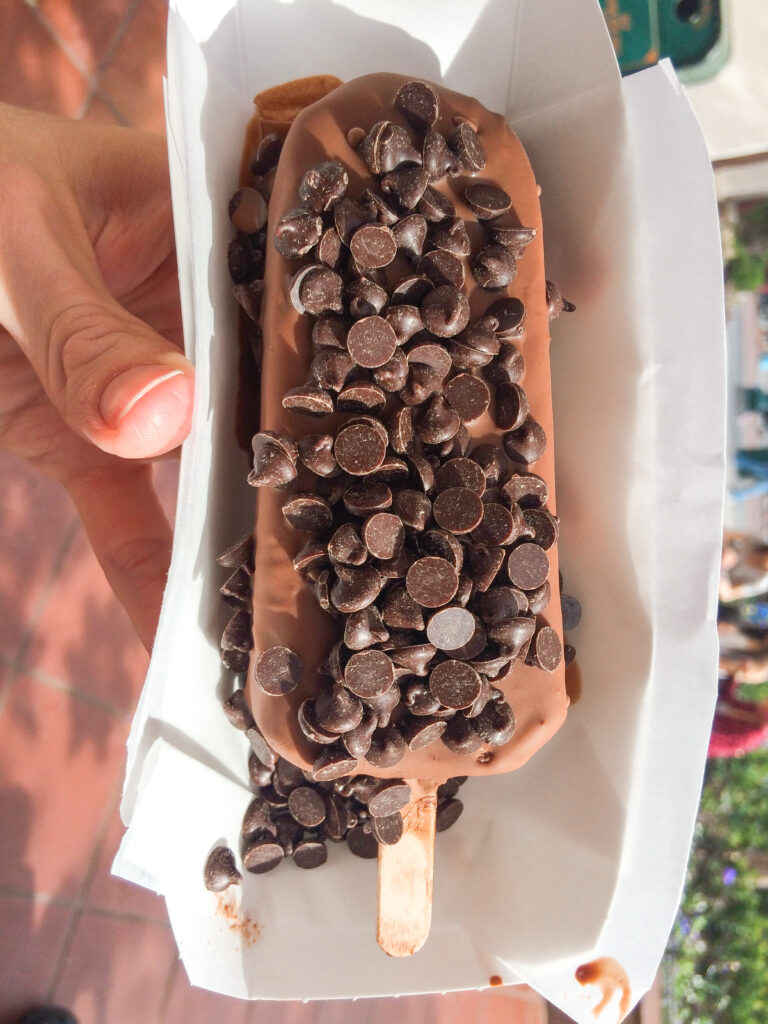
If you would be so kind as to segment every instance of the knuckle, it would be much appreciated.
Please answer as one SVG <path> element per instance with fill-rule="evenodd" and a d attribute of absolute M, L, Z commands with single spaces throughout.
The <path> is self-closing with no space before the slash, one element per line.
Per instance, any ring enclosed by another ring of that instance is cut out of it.
<path fill-rule="evenodd" d="M 109 580 L 119 582 L 121 588 L 139 596 L 163 588 L 165 584 L 170 556 L 170 548 L 167 540 L 159 538 L 133 538 L 116 544 L 105 553 L 103 560 L 103 568 Z"/>

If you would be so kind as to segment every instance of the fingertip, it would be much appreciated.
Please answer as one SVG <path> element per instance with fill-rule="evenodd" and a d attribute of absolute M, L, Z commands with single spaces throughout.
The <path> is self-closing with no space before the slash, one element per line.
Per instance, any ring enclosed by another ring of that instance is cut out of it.
<path fill-rule="evenodd" d="M 161 455 L 178 447 L 188 434 L 191 426 L 194 389 L 193 374 L 174 367 L 138 366 L 130 369 L 111 382 L 104 391 L 100 405 L 101 414 L 110 431 L 109 436 L 97 440 L 99 446 L 113 454 L 126 458 L 149 458 Z"/>

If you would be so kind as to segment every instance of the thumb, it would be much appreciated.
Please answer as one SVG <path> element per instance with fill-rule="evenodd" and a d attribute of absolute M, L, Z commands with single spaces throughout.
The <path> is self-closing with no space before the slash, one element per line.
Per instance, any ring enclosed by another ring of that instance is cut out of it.
<path fill-rule="evenodd" d="M 129 458 L 148 458 L 171 450 L 179 445 L 190 429 L 194 383 L 193 368 L 174 345 L 122 307 L 105 288 L 86 229 L 73 217 L 64 217 L 62 207 L 52 212 L 47 195 L 24 204 L 23 223 L 11 214 L 0 250 L 0 319 L 24 351 L 49 397 L 71 429 L 106 452 Z"/>

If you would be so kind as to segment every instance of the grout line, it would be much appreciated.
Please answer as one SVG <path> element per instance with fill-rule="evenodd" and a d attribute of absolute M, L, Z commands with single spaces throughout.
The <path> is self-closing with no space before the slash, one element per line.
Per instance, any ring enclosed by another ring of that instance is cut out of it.
<path fill-rule="evenodd" d="M 130 722 L 132 714 L 94 695 L 52 675 L 36 667 L 21 667 L 18 672 L 53 690 L 66 693 L 94 707 L 123 722 Z"/>
<path fill-rule="evenodd" d="M 124 15 L 108 45 L 107 50 L 97 66 L 94 78 L 94 84 L 98 87 L 101 77 L 126 34 L 129 26 L 135 15 L 141 0 L 131 0 L 130 6 Z"/>
<path fill-rule="evenodd" d="M 105 93 L 100 89 L 96 89 L 91 98 L 100 100 L 110 111 L 123 127 L 132 127 L 127 118 L 123 115 L 109 95 Z"/>
<path fill-rule="evenodd" d="M 170 966 L 167 977 L 164 983 L 158 1008 L 158 1012 L 155 1024 L 167 1024 L 166 1018 L 174 986 L 181 964 L 178 954 L 175 954 Z"/>
<path fill-rule="evenodd" d="M 0 899 L 16 900 L 48 906 L 56 906 L 95 914 L 101 916 L 161 927 L 168 927 L 168 922 L 166 918 L 149 916 L 88 903 L 78 904 L 78 897 L 26 891 L 15 886 L 0 885 Z"/>
<path fill-rule="evenodd" d="M 24 660 L 49 598 L 57 581 L 64 562 L 72 545 L 80 523 L 79 517 L 75 517 L 65 531 L 50 574 L 27 621 L 27 625 L 15 655 L 9 664 L 8 678 L 0 694 L 0 717 L 5 710 L 20 673 L 24 667 Z"/>
<path fill-rule="evenodd" d="M 34 0 L 26 0 L 26 4 L 41 25 L 48 33 L 70 62 L 91 86 L 94 82 L 94 77 L 83 63 L 78 55 L 71 47 L 66 38 L 62 36 L 56 28 L 39 8 Z"/>

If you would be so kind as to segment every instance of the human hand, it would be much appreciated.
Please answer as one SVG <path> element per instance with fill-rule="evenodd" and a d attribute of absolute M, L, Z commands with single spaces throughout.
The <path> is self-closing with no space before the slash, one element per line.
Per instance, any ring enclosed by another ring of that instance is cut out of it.
<path fill-rule="evenodd" d="M 181 321 L 165 139 L 134 130 L 64 120 L 0 104 L 0 411 L 0 444 L 65 486 L 75 502 L 95 552 L 114 591 L 127 610 L 144 645 L 152 646 L 170 557 L 171 531 L 153 488 L 150 458 L 175 450 L 190 430 L 194 371 L 182 353 Z"/>

